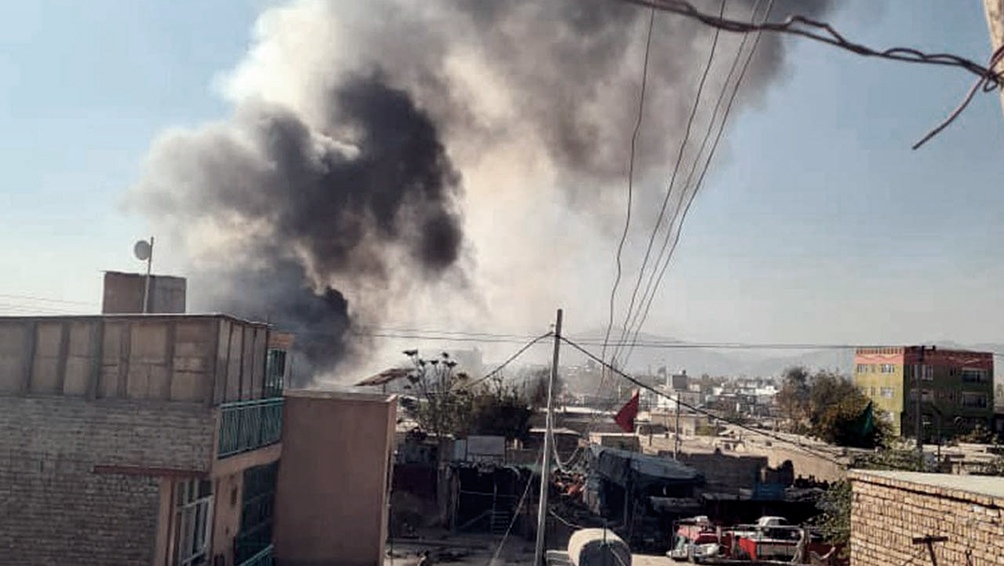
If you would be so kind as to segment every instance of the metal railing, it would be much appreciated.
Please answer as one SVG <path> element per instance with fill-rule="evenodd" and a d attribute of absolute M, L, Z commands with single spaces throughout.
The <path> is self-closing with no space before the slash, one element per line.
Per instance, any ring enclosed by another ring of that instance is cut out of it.
<path fill-rule="evenodd" d="M 276 563 L 273 554 L 273 545 L 269 545 L 237 566 L 275 566 Z"/>
<path fill-rule="evenodd" d="M 220 427 L 218 443 L 218 458 L 223 458 L 258 449 L 279 442 L 281 438 L 282 412 L 283 398 L 278 397 L 248 401 L 231 402 L 220 405 Z"/>

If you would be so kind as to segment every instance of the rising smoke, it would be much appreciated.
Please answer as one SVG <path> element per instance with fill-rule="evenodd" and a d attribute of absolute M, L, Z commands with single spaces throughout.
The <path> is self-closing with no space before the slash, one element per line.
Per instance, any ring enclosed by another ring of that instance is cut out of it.
<path fill-rule="evenodd" d="M 197 306 L 269 320 L 295 332 L 307 376 L 329 371 L 340 361 L 358 360 L 369 347 L 354 330 L 391 321 L 522 322 L 542 304 L 553 306 L 554 280 L 545 292 L 539 281 L 559 277 L 585 256 L 606 268 L 607 255 L 589 245 L 622 219 L 624 179 L 635 115 L 648 10 L 614 0 L 486 1 L 304 0 L 266 10 L 258 21 L 254 48 L 226 81 L 226 95 L 235 107 L 229 121 L 163 134 L 152 146 L 144 178 L 131 192 L 132 202 L 161 230 L 183 243 Z M 641 180 L 661 178 L 679 143 L 712 32 L 688 19 L 660 14 L 654 35 L 647 107 L 636 164 Z M 765 35 L 743 93 L 748 105 L 781 73 L 785 47 L 778 38 Z M 773 18 L 793 12 L 818 16 L 832 3 L 824 0 L 777 0 Z M 727 15 L 748 18 L 754 0 L 730 0 Z M 643 208 L 665 188 L 652 181 L 639 190 Z M 721 89 L 728 61 L 716 66 L 707 88 Z M 740 38 L 725 34 L 720 49 L 732 57 Z M 560 217 L 565 225 L 552 231 L 547 220 Z M 700 2 L 701 9 L 717 11 L 718 2 Z M 595 301 L 609 289 L 585 293 Z"/>

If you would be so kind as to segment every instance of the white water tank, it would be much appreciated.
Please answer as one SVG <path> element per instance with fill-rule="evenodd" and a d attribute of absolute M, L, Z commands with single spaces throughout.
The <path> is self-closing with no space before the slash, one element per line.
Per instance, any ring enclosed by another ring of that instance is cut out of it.
<path fill-rule="evenodd" d="M 574 566 L 631 566 L 631 553 L 627 544 L 611 530 L 599 528 L 581 529 L 571 535 L 568 545 L 568 555 L 571 562 Z"/>

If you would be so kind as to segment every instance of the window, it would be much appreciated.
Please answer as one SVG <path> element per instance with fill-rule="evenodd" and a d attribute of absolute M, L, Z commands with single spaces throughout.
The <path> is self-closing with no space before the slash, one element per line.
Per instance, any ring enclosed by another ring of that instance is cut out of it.
<path fill-rule="evenodd" d="M 897 367 L 893 364 L 881 364 L 880 367 L 880 373 L 895 373 Z"/>
<path fill-rule="evenodd" d="M 880 392 L 880 396 L 884 398 L 893 398 L 895 392 L 894 388 L 890 387 L 881 387 Z"/>
<path fill-rule="evenodd" d="M 856 373 L 863 373 L 867 372 L 868 366 L 865 364 L 857 364 L 856 367 Z"/>
<path fill-rule="evenodd" d="M 263 397 L 268 398 L 282 395 L 283 383 L 286 371 L 286 359 L 287 353 L 283 350 L 273 349 L 268 351 L 266 365 L 266 370 Z"/>
<path fill-rule="evenodd" d="M 921 375 L 921 379 L 925 381 L 934 381 L 935 377 L 935 367 L 932 365 L 914 365 L 911 369 L 915 378 L 919 370 Z"/>
<path fill-rule="evenodd" d="M 194 479 L 181 481 L 175 484 L 175 557 L 174 564 L 181 566 L 197 566 L 209 564 L 210 533 L 212 525 L 211 510 L 213 496 L 211 481 Z"/>
<path fill-rule="evenodd" d="M 926 389 L 922 391 L 922 402 L 930 402 L 933 398 L 933 394 L 931 390 L 926 390 Z M 916 393 L 917 389 L 911 389 L 910 392 L 909 399 L 912 401 L 916 401 L 917 397 Z"/>
<path fill-rule="evenodd" d="M 970 408 L 985 408 L 988 406 L 987 399 L 987 395 L 984 393 L 966 392 L 962 392 L 961 397 L 963 407 Z"/>
<path fill-rule="evenodd" d="M 963 382 L 968 383 L 983 383 L 987 381 L 987 371 L 983 369 L 971 368 L 963 368 L 961 371 L 961 377 Z"/>

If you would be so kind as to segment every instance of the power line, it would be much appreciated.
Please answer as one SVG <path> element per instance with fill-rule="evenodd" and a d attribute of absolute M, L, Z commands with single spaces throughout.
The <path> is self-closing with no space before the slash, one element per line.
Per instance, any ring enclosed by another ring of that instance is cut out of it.
<path fill-rule="evenodd" d="M 948 53 L 930 53 L 909 47 L 895 47 L 884 49 L 875 49 L 862 44 L 851 42 L 829 24 L 799 15 L 791 15 L 782 22 L 763 22 L 759 24 L 727 19 L 702 12 L 684 0 L 619 0 L 692 18 L 714 28 L 736 33 L 747 33 L 759 31 L 767 31 L 804 37 L 846 50 L 861 56 L 880 58 L 909 63 L 956 67 L 991 81 L 995 88 L 999 87 L 1004 77 L 991 69 L 964 57 Z"/>
<path fill-rule="evenodd" d="M 762 34 L 758 30 L 754 36 L 754 40 L 732 89 L 713 143 L 696 184 L 694 184 L 681 215 L 678 203 L 676 212 L 667 232 L 656 266 L 661 262 L 668 245 L 668 253 L 661 268 L 652 272 L 655 278 L 651 293 L 646 300 L 643 294 L 644 312 L 637 324 L 633 340 L 636 340 L 647 318 L 655 298 L 656 292 L 660 286 L 677 247 L 684 223 L 692 203 L 703 184 L 704 179 L 714 156 L 737 95 L 758 46 Z M 712 130 L 722 102 L 749 35 L 744 36 L 716 104 L 706 133 L 687 179 L 687 185 L 692 179 Z M 775 1 L 770 0 L 762 18 L 765 22 L 769 17 Z M 756 20 L 756 14 L 760 4 L 759 0 L 751 12 L 751 22 Z M 682 202 L 686 193 L 686 183 L 680 197 Z M 629 350 L 627 357 L 631 356 Z"/>
<path fill-rule="evenodd" d="M 548 332 L 537 337 L 530 341 L 491 371 L 484 376 L 468 384 L 467 387 L 469 388 L 481 383 L 493 377 L 510 364 L 522 355 L 522 354 L 542 340 L 553 335 L 553 332 Z"/>
<path fill-rule="evenodd" d="M 613 324 L 616 293 L 622 277 L 622 253 L 629 232 L 633 203 L 633 184 L 636 149 L 637 141 L 643 119 L 644 105 L 648 73 L 648 68 L 656 11 L 652 8 L 649 20 L 647 38 L 645 47 L 637 117 L 630 146 L 629 168 L 627 182 L 627 201 L 624 228 L 617 249 L 615 257 L 616 271 L 615 279 L 610 292 L 608 322 L 605 334 L 602 355 L 605 359 L 606 353 L 606 343 L 609 339 Z"/>
<path fill-rule="evenodd" d="M 532 473 L 526 483 L 526 487 L 513 514 L 513 516 L 489 563 L 489 566 L 496 563 L 509 536 L 519 516 L 533 483 Z M 543 453 L 541 450 L 540 458 L 542 469 L 542 473 L 547 473 L 543 469 Z"/>
<path fill-rule="evenodd" d="M 959 107 L 941 124 L 925 136 L 913 149 L 918 148 L 943 130 L 965 109 L 977 89 L 989 92 L 999 89 L 1004 79 L 1001 74 L 992 69 L 1000 58 L 1001 48 L 991 57 L 989 66 L 984 66 L 974 61 L 951 53 L 929 52 L 907 47 L 897 47 L 878 49 L 850 41 L 828 23 L 797 15 L 788 16 L 783 22 L 764 22 L 757 24 L 727 19 L 702 12 L 684 0 L 620 0 L 630 3 L 664 11 L 697 20 L 706 25 L 729 32 L 740 33 L 767 31 L 803 37 L 863 56 L 908 63 L 959 68 L 977 76 L 978 80 Z"/>
<path fill-rule="evenodd" d="M 624 325 L 621 330 L 620 340 L 623 340 L 629 332 L 626 327 L 633 311 L 639 289 L 647 267 L 656 236 L 661 227 L 666 211 L 685 152 L 692 128 L 700 103 L 702 93 L 711 69 L 721 30 L 716 29 L 713 35 L 711 48 L 698 84 L 697 92 L 685 127 L 684 134 L 662 204 L 654 227 L 650 236 L 639 272 L 638 278 L 633 288 L 626 315 Z M 720 15 L 724 15 L 726 0 L 721 0 Z M 613 357 L 615 360 L 620 351 L 616 350 Z M 602 378 L 599 386 L 603 385 Z"/>
<path fill-rule="evenodd" d="M 827 455 L 816 452 L 788 439 L 765 431 L 728 421 L 704 409 L 683 402 L 678 399 L 673 400 L 680 405 L 697 413 L 722 421 L 743 430 L 770 438 L 775 441 L 791 445 L 808 454 L 845 468 L 846 464 Z M 588 350 L 567 338 L 562 336 L 561 340 L 588 357 L 605 366 L 612 372 L 640 388 L 650 392 L 658 396 L 670 399 L 670 396 L 612 366 Z"/>
<path fill-rule="evenodd" d="M 14 294 L 0 294 L 0 298 L 21 300 L 37 302 L 56 303 L 89 306 L 98 306 L 99 303 L 68 300 L 35 296 Z"/>

